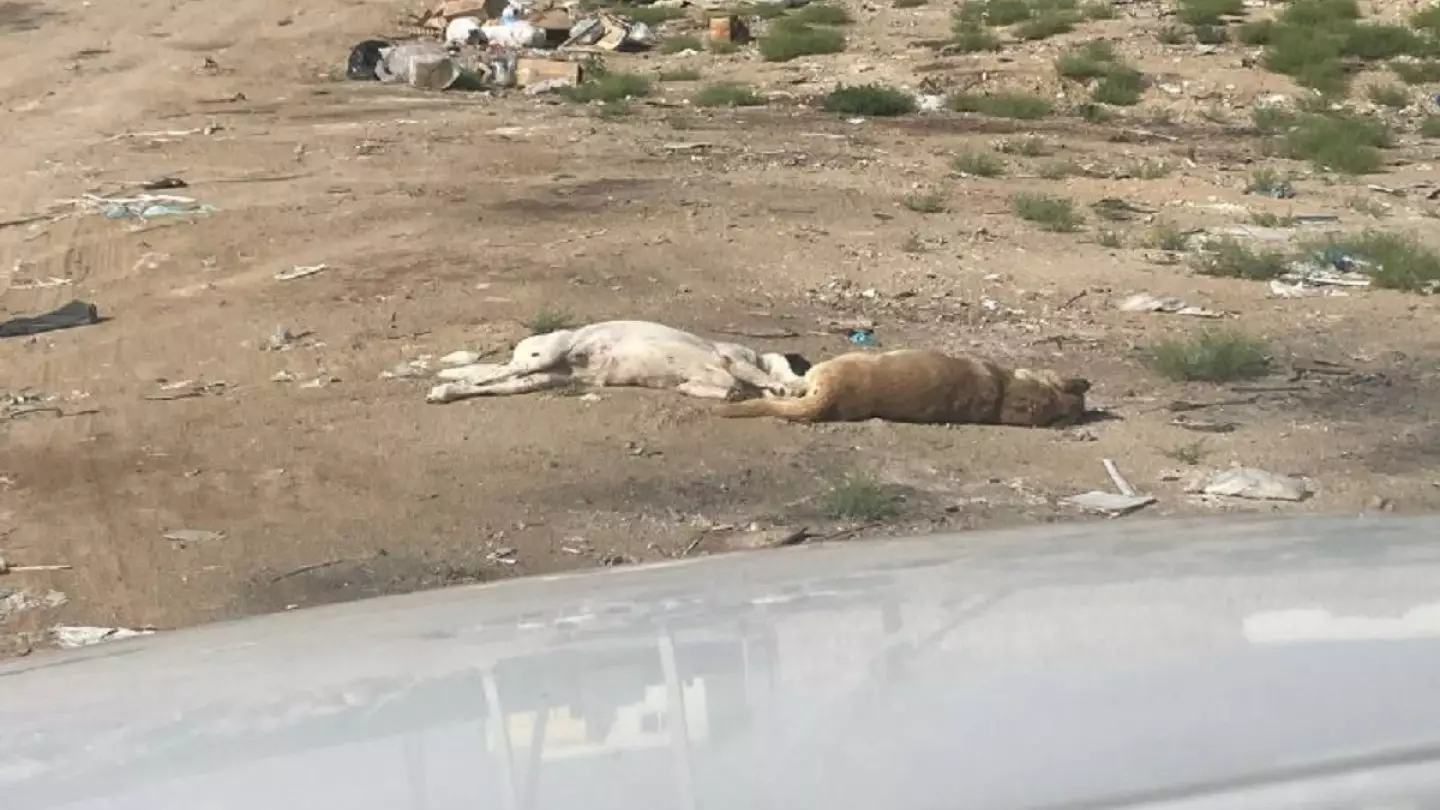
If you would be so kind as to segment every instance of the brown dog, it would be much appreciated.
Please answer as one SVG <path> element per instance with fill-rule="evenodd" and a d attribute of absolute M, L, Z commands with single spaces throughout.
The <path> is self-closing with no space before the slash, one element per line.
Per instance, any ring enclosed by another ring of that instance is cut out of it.
<path fill-rule="evenodd" d="M 883 353 L 854 352 L 814 365 L 804 376 L 804 396 L 750 400 L 718 406 L 715 412 L 728 418 L 774 416 L 794 421 L 819 422 L 857 421 L 875 418 L 898 422 L 995 424 L 1036 427 L 1069 425 L 1078 422 L 1085 412 L 1084 396 L 1091 384 L 1083 378 L 1062 378 L 1053 372 L 1021 369 L 1011 371 L 983 358 L 947 355 L 930 350 L 902 350 Z"/>

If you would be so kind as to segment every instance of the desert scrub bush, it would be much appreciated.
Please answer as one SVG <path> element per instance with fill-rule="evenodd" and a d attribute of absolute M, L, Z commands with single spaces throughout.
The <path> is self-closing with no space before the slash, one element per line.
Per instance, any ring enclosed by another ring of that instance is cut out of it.
<path fill-rule="evenodd" d="M 958 15 L 952 32 L 951 50 L 963 53 L 974 53 L 990 51 L 999 51 L 1002 47 L 1000 39 L 982 24 L 978 22 L 959 20 Z"/>
<path fill-rule="evenodd" d="M 728 82 L 720 82 L 703 87 L 694 97 L 692 102 L 695 106 L 703 108 L 761 106 L 767 101 L 751 87 L 743 84 Z"/>
<path fill-rule="evenodd" d="M 915 98 L 905 91 L 879 84 L 865 84 L 839 87 L 827 94 L 822 101 L 822 109 L 827 112 L 876 117 L 892 117 L 916 112 L 917 106 Z"/>
<path fill-rule="evenodd" d="M 1080 8 L 1081 15 L 1087 20 L 1104 20 L 1115 19 L 1118 15 L 1117 9 L 1113 3 L 1102 0 L 1091 0 L 1082 4 Z"/>
<path fill-rule="evenodd" d="M 1156 34 L 1157 40 L 1163 44 L 1172 45 L 1178 45 L 1186 42 L 1186 33 L 1185 29 L 1178 26 L 1168 25 L 1159 28 Z"/>
<path fill-rule="evenodd" d="M 1017 216 L 1027 221 L 1034 222 L 1044 230 L 1055 232 L 1071 232 L 1079 230 L 1085 220 L 1071 199 L 1036 193 L 1020 193 L 1013 197 L 1013 206 Z"/>
<path fill-rule="evenodd" d="M 922 7 L 928 4 L 928 0 L 893 0 L 892 7 L 899 10 L 912 9 Z"/>
<path fill-rule="evenodd" d="M 1051 150 L 1049 145 L 1044 139 L 1037 136 L 1027 136 L 1023 137 L 1006 139 L 996 144 L 995 149 L 1001 153 L 1029 157 L 1039 157 L 1048 154 Z"/>
<path fill-rule="evenodd" d="M 1280 147 L 1284 155 L 1291 158 L 1308 160 L 1318 168 L 1324 168 L 1351 175 L 1356 175 L 1376 172 L 1384 165 L 1381 149 L 1393 145 L 1393 134 L 1383 121 L 1347 113 L 1334 112 L 1329 114 L 1313 114 L 1300 117 L 1284 136 Z"/>
<path fill-rule="evenodd" d="M 1160 222 L 1151 231 L 1148 242 L 1153 248 L 1170 252 L 1182 252 L 1188 248 L 1189 238 L 1185 232 L 1172 223 L 1166 222 Z"/>
<path fill-rule="evenodd" d="M 1151 180 L 1164 178 L 1173 171 L 1173 167 L 1169 162 L 1162 160 L 1153 160 L 1147 159 L 1134 167 L 1130 172 L 1135 177 L 1142 180 Z"/>
<path fill-rule="evenodd" d="M 676 69 L 662 70 L 658 75 L 658 80 L 663 83 L 674 82 L 690 82 L 699 80 L 702 75 L 698 69 L 692 68 L 674 68 Z"/>
<path fill-rule="evenodd" d="M 848 11 L 843 7 L 826 3 L 810 3 L 787 15 L 788 20 L 797 23 L 812 25 L 824 25 L 829 26 L 844 25 L 852 23 L 853 19 Z"/>
<path fill-rule="evenodd" d="M 1119 60 L 1112 46 L 1107 40 L 1092 40 L 1063 53 L 1055 62 L 1056 71 L 1060 76 L 1070 79 L 1088 79 L 1099 78 L 1107 74 Z"/>
<path fill-rule="evenodd" d="M 992 117 L 1029 120 L 1047 117 L 1053 110 L 1053 106 L 1049 100 L 1041 96 L 1025 93 L 1004 92 L 988 95 L 961 93 L 950 96 L 946 105 L 954 111 L 978 113 Z"/>
<path fill-rule="evenodd" d="M 1346 64 L 1347 59 L 1371 62 L 1406 55 L 1422 56 L 1435 52 L 1435 42 L 1405 26 L 1385 23 L 1361 23 L 1358 5 L 1355 0 L 1294 0 L 1263 34 L 1257 29 L 1247 31 L 1257 39 L 1263 39 L 1266 46 L 1264 64 L 1270 70 L 1291 76 L 1300 84 L 1330 95 L 1342 94 L 1348 88 L 1350 68 Z"/>
<path fill-rule="evenodd" d="M 1088 122 L 1093 123 L 1104 123 L 1113 120 L 1115 114 L 1102 104 L 1091 102 L 1085 102 L 1077 106 L 1076 113 L 1079 117 Z"/>
<path fill-rule="evenodd" d="M 1374 230 L 1367 230 L 1361 233 L 1333 238 L 1313 247 L 1323 250 L 1327 248 L 1357 258 L 1369 264 L 1360 268 L 1370 276 L 1375 286 L 1405 291 L 1431 292 L 1440 287 L 1440 254 L 1412 235 Z"/>
<path fill-rule="evenodd" d="M 688 35 L 667 37 L 661 41 L 659 50 L 666 54 L 676 54 L 688 50 L 701 51 L 705 50 L 705 44 L 697 37 Z"/>
<path fill-rule="evenodd" d="M 1440 139 L 1440 116 L 1430 115 L 1423 118 L 1418 126 L 1418 132 L 1423 138 L 1430 139 Z"/>
<path fill-rule="evenodd" d="M 1006 166 L 1004 161 L 994 155 L 983 152 L 968 152 L 956 156 L 951 162 L 952 170 L 965 174 L 980 177 L 990 178 L 1002 176 L 1005 172 Z"/>
<path fill-rule="evenodd" d="M 1148 349 L 1145 363 L 1154 371 L 1171 380 L 1221 383 L 1256 378 L 1268 374 L 1270 367 L 1269 347 L 1265 342 L 1240 332 L 1231 330 L 1205 330 L 1186 339 L 1161 341 Z"/>
<path fill-rule="evenodd" d="M 892 489 L 867 476 L 856 474 L 850 474 L 831 485 L 819 498 L 820 511 L 826 517 L 836 520 L 851 520 L 878 521 L 894 517 L 899 514 L 899 499 Z"/>
<path fill-rule="evenodd" d="M 664 22 L 682 17 L 686 14 L 683 9 L 672 7 L 646 6 L 633 6 L 627 5 L 623 10 L 624 14 L 632 20 L 653 28 Z"/>
<path fill-rule="evenodd" d="M 574 322 L 574 318 L 570 312 L 562 309 L 541 308 L 524 323 L 533 335 L 543 335 L 570 328 Z"/>
<path fill-rule="evenodd" d="M 1274 279 L 1286 272 L 1289 259 L 1284 253 L 1254 248 L 1242 241 L 1231 238 L 1210 240 L 1196 255 L 1194 263 L 1197 272 L 1207 276 L 1263 281 Z"/>
<path fill-rule="evenodd" d="M 1243 0 L 1180 0 L 1178 10 L 1179 18 L 1190 25 L 1215 25 L 1221 23 L 1225 17 L 1242 15 L 1244 13 Z"/>
<path fill-rule="evenodd" d="M 1369 99 L 1376 104 L 1394 109 L 1403 109 L 1411 103 L 1410 95 L 1404 88 L 1394 85 L 1371 85 L 1367 92 Z"/>
<path fill-rule="evenodd" d="M 1138 70 L 1123 66 L 1114 66 L 1096 85 L 1091 94 L 1092 101 L 1099 103 L 1120 106 L 1130 106 L 1139 102 L 1148 84 L 1147 78 Z"/>
<path fill-rule="evenodd" d="M 1105 230 L 1098 233 L 1096 238 L 1096 242 L 1099 246 L 1111 249 L 1118 249 L 1123 247 L 1123 243 L 1122 238 L 1119 233 L 1111 230 Z"/>
<path fill-rule="evenodd" d="M 759 39 L 758 48 L 763 60 L 771 62 L 786 62 L 803 56 L 840 53 L 846 49 L 846 39 L 844 33 L 833 27 L 814 26 L 785 19 L 781 19 L 772 24 L 770 31 Z"/>
<path fill-rule="evenodd" d="M 1030 3 L 1025 0 L 968 0 L 957 9 L 957 14 L 965 19 L 983 23 L 988 26 L 998 27 L 1009 26 L 1030 19 L 1033 13 Z"/>
<path fill-rule="evenodd" d="M 586 103 L 596 101 L 608 103 L 624 101 L 628 99 L 649 96 L 653 90 L 653 83 L 650 78 L 636 73 L 620 72 L 605 72 L 575 86 L 564 89 L 564 95 L 573 101 Z"/>
<path fill-rule="evenodd" d="M 1215 45 L 1222 44 L 1229 41 L 1229 32 L 1227 27 L 1222 25 L 1197 25 L 1192 28 L 1192 33 L 1195 40 L 1198 44 Z"/>
<path fill-rule="evenodd" d="M 1039 167 L 1038 174 L 1045 180 L 1062 180 L 1067 178 L 1084 174 L 1084 169 L 1079 164 L 1072 160 L 1050 161 Z"/>
<path fill-rule="evenodd" d="M 1026 41 L 1036 41 L 1072 31 L 1082 19 L 1078 12 L 1067 10 L 1057 10 L 1041 13 L 1018 25 L 1012 31 L 1018 39 Z"/>
<path fill-rule="evenodd" d="M 901 200 L 901 204 L 907 209 L 916 213 L 929 214 L 944 213 L 948 208 L 946 197 L 938 192 L 932 191 L 928 192 L 913 192 L 904 196 Z"/>
<path fill-rule="evenodd" d="M 1249 21 L 1240 25 L 1236 32 L 1236 38 L 1243 44 L 1254 46 L 1268 44 L 1275 24 L 1273 20 Z"/>
<path fill-rule="evenodd" d="M 1388 66 L 1402 82 L 1410 85 L 1440 82 L 1440 61 L 1435 60 L 1401 61 L 1391 61 Z"/>
<path fill-rule="evenodd" d="M 1282 174 L 1275 169 L 1267 167 L 1255 170 L 1243 191 L 1247 194 L 1257 194 L 1280 198 L 1293 195 L 1293 188 L 1290 177 Z"/>

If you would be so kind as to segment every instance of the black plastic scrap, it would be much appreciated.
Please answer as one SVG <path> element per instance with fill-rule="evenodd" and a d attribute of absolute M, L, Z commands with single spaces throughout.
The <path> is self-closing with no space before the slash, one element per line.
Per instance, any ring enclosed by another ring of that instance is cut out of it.
<path fill-rule="evenodd" d="M 371 39 L 361 42 L 353 47 L 349 57 L 347 69 L 347 77 L 351 80 L 378 80 L 376 69 L 383 58 L 382 50 L 392 45 L 387 41 Z"/>
<path fill-rule="evenodd" d="M 0 338 L 18 337 L 94 324 L 100 321 L 97 307 L 93 304 L 78 300 L 73 300 L 51 312 L 38 316 L 13 318 L 0 323 Z"/>

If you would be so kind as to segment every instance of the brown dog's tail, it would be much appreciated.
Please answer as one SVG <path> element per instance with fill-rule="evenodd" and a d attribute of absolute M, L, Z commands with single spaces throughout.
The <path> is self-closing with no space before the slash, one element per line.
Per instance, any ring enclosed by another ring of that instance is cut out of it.
<path fill-rule="evenodd" d="M 727 403 L 716 406 L 715 413 L 720 416 L 730 418 L 750 418 L 773 416 L 792 421 L 817 422 L 823 414 L 827 403 L 812 388 L 805 396 L 797 398 L 757 398 L 734 403 Z"/>

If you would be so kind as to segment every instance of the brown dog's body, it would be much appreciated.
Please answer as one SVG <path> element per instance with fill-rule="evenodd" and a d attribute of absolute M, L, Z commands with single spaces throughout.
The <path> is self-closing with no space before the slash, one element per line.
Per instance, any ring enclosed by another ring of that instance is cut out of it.
<path fill-rule="evenodd" d="M 859 421 L 874 418 L 897 422 L 998 424 L 1036 427 L 1074 424 L 1085 414 L 1084 395 L 1091 385 L 1081 378 L 1062 378 L 1050 371 L 1010 370 L 982 358 L 949 355 L 927 350 L 901 350 L 882 353 L 852 352 L 815 365 L 805 375 L 806 392 L 803 396 L 753 400 L 717 406 L 717 414 L 728 417 L 775 416 L 794 421 L 819 422 Z"/>

